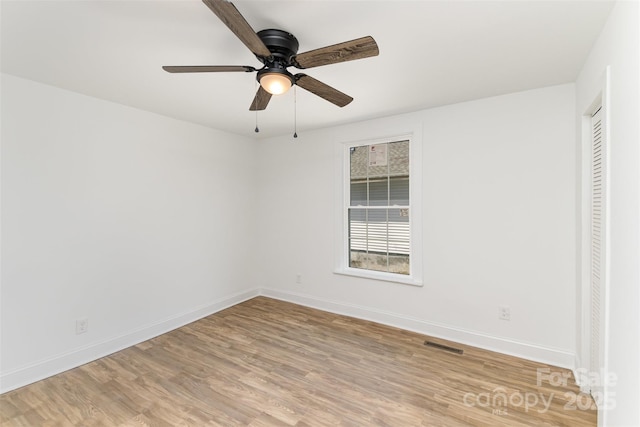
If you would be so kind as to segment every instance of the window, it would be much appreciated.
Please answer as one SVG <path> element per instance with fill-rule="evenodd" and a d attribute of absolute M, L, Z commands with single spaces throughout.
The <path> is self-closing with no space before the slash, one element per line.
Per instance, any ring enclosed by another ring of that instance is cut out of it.
<path fill-rule="evenodd" d="M 364 143 L 343 144 L 341 148 L 343 166 L 341 220 L 341 249 L 337 272 L 346 274 L 419 285 L 418 275 L 420 262 L 418 252 L 418 239 L 414 238 L 415 198 L 419 191 L 413 188 L 418 181 L 413 178 L 412 158 L 413 150 L 410 138 L 405 137 Z"/>
<path fill-rule="evenodd" d="M 349 267 L 408 275 L 410 274 L 410 232 L 409 209 L 409 140 L 378 144 L 350 147 L 349 203 L 347 207 L 348 233 Z"/>

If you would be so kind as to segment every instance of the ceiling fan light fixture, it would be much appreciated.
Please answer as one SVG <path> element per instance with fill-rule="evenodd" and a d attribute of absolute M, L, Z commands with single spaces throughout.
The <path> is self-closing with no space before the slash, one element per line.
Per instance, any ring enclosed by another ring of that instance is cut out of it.
<path fill-rule="evenodd" d="M 260 84 L 264 90 L 273 95 L 279 95 L 288 91 L 293 84 L 293 77 L 289 73 L 284 70 L 280 71 L 270 71 L 258 74 L 258 79 Z"/>

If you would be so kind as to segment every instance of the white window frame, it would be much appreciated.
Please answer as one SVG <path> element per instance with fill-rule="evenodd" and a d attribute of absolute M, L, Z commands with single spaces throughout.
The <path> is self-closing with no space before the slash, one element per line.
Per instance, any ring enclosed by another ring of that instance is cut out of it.
<path fill-rule="evenodd" d="M 335 232 L 335 266 L 334 273 L 337 274 L 417 286 L 422 286 L 423 259 L 422 246 L 422 157 L 421 136 L 415 132 L 407 134 L 400 134 L 382 138 L 374 138 L 362 140 L 341 142 L 336 143 L 336 178 L 335 191 L 336 195 Z M 350 151 L 352 147 L 396 142 L 409 140 L 409 178 L 410 196 L 409 211 L 410 233 L 410 275 L 376 271 L 350 267 L 348 261 L 349 253 L 348 208 L 350 204 Z"/>

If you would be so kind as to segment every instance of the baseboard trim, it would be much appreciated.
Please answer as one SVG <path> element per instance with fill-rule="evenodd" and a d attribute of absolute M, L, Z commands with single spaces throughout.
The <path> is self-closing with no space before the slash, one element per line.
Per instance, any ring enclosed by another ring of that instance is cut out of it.
<path fill-rule="evenodd" d="M 147 325 L 119 336 L 108 339 L 66 352 L 21 368 L 0 375 L 0 394 L 13 390 L 82 365 L 126 348 L 140 343 L 232 306 L 260 295 L 260 289 L 252 289 L 215 300 L 194 308 L 190 310 L 152 324 Z"/>
<path fill-rule="evenodd" d="M 126 348 L 140 343 L 260 295 L 330 312 L 371 321 L 431 336 L 556 366 L 571 369 L 575 372 L 576 355 L 565 351 L 483 334 L 476 331 L 466 330 L 358 305 L 325 299 L 303 294 L 265 288 L 255 288 L 213 301 L 185 312 L 129 332 L 125 334 L 70 351 L 0 375 L 0 394 L 10 391 L 85 364 Z"/>
<path fill-rule="evenodd" d="M 526 359 L 568 369 L 574 370 L 575 355 L 564 350 L 546 347 L 510 339 L 492 336 L 475 331 L 462 329 L 414 318 L 403 316 L 399 314 L 375 309 L 368 307 L 340 302 L 303 294 L 263 288 L 260 295 L 334 313 L 371 321 L 435 337 Z"/>
<path fill-rule="evenodd" d="M 579 387 L 581 392 L 587 394 L 591 394 L 591 388 L 586 375 L 584 373 L 588 371 L 583 367 L 581 359 L 577 354 L 574 362 L 573 375 L 576 383 Z"/>

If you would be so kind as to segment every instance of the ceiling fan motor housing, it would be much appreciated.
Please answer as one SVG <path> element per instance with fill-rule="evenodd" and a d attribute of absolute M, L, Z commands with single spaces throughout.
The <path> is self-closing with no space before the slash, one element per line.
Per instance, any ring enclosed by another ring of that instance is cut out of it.
<path fill-rule="evenodd" d="M 296 37 L 292 34 L 283 30 L 273 29 L 266 29 L 258 32 L 257 34 L 272 54 L 275 59 L 285 63 L 285 66 L 289 66 L 291 58 L 297 53 L 299 47 L 299 43 Z M 257 58 L 264 62 L 268 58 Z"/>

